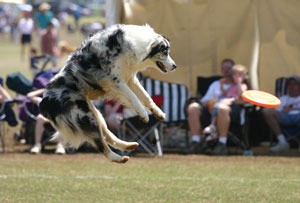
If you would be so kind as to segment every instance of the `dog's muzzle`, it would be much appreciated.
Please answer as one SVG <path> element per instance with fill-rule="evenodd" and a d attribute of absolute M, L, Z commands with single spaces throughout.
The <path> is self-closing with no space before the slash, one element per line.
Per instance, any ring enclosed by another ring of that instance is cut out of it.
<path fill-rule="evenodd" d="M 168 57 L 167 60 L 163 61 L 161 60 L 157 60 L 156 63 L 157 66 L 162 72 L 167 73 L 167 72 L 175 70 L 177 66 L 171 57 Z"/>

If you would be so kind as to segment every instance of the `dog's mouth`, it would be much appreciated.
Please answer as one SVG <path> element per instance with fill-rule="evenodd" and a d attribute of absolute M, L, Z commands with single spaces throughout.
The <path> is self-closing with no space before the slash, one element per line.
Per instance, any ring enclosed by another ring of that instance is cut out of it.
<path fill-rule="evenodd" d="M 167 70 L 165 66 L 162 62 L 158 61 L 156 61 L 156 64 L 162 72 L 166 73 L 167 71 Z"/>

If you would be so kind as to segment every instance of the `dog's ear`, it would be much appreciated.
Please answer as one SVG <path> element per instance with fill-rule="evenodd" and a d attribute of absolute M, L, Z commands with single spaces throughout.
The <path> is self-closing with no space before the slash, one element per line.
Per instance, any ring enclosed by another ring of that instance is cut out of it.
<path fill-rule="evenodd" d="M 151 58 L 159 52 L 161 51 L 161 44 L 159 43 L 155 40 L 150 46 L 151 47 L 147 50 L 151 50 L 150 51 L 147 55 L 143 60 L 144 61 L 149 58 Z"/>
<path fill-rule="evenodd" d="M 112 34 L 108 36 L 108 39 L 106 45 L 110 50 L 112 50 L 116 48 L 120 48 L 123 43 L 124 37 L 124 32 L 123 30 L 119 28 L 120 29 L 115 30 Z"/>

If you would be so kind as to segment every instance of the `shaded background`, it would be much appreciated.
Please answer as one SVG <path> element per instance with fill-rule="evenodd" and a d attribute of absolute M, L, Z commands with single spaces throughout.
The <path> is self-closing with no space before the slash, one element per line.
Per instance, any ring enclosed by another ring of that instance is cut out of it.
<path fill-rule="evenodd" d="M 134 24 L 140 25 L 148 23 L 158 32 L 168 37 L 171 42 L 171 54 L 178 66 L 178 70 L 167 75 L 148 69 L 145 74 L 161 80 L 184 83 L 188 86 L 192 95 L 196 93 L 197 76 L 208 76 L 220 74 L 220 63 L 223 58 L 232 58 L 238 63 L 244 64 L 248 68 L 252 86 L 256 89 L 274 93 L 275 79 L 281 76 L 288 76 L 292 74 L 300 74 L 300 20 L 300 1 L 296 0 L 218 0 L 112 0 L 107 2 L 107 24 L 117 23 Z"/>

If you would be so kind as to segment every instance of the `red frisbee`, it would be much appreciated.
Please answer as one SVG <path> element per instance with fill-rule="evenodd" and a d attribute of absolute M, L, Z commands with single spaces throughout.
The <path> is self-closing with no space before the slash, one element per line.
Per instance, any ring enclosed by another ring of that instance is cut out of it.
<path fill-rule="evenodd" d="M 269 108 L 276 108 L 281 105 L 281 101 L 275 96 L 266 92 L 255 90 L 248 90 L 244 92 L 243 91 L 242 97 L 245 101 L 258 106 Z"/>

